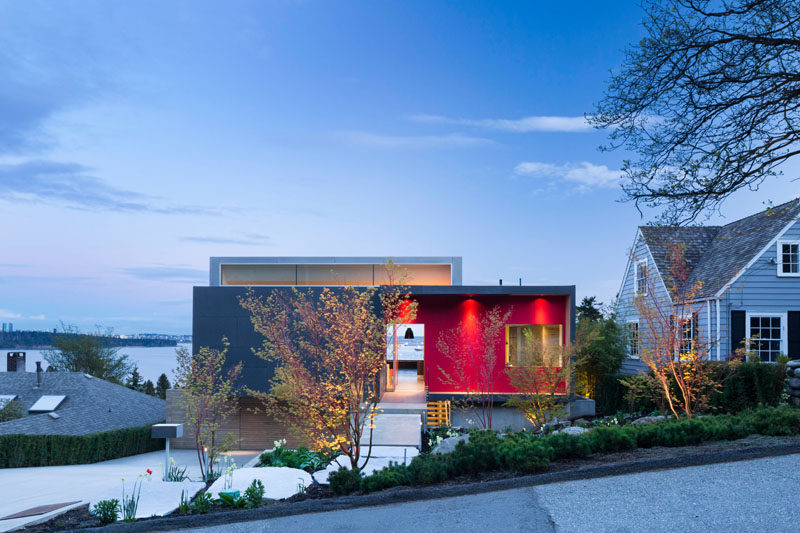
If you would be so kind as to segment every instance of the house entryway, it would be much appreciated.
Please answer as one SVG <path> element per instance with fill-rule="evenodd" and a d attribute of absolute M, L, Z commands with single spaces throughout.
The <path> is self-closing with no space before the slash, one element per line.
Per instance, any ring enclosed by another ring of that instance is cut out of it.
<path fill-rule="evenodd" d="M 417 368 L 400 368 L 398 375 L 398 383 L 397 390 L 385 393 L 378 405 L 379 413 L 376 419 L 373 435 L 373 446 L 412 446 L 419 449 L 421 443 L 421 433 L 426 414 L 426 397 L 423 377 L 417 375 Z"/>

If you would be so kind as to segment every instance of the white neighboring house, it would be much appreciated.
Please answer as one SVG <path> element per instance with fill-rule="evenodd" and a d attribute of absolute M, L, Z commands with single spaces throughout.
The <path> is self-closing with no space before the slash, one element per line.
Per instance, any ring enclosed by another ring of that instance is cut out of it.
<path fill-rule="evenodd" d="M 669 243 L 681 243 L 684 247 L 684 259 L 689 270 L 688 285 L 703 282 L 693 306 L 693 329 L 706 343 L 710 359 L 723 360 L 747 339 L 752 339 L 751 348 L 765 361 L 774 363 L 780 353 L 800 360 L 800 198 L 722 226 L 642 226 L 638 228 L 617 298 L 617 318 L 630 333 L 630 357 L 623 367 L 623 372 L 634 373 L 645 366 L 638 360 L 639 347 L 639 317 L 633 304 L 634 296 L 648 290 L 655 291 L 647 298 L 658 298 L 668 306 L 672 303 L 669 287 Z"/>

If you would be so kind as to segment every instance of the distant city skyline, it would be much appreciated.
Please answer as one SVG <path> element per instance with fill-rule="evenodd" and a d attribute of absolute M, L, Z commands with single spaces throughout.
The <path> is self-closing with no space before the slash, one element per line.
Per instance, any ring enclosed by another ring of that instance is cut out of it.
<path fill-rule="evenodd" d="M 577 285 L 578 298 L 594 295 L 609 304 L 618 289 L 637 225 L 651 221 L 655 213 L 620 202 L 619 170 L 629 153 L 597 151 L 607 136 L 590 128 L 584 118 L 603 94 L 609 75 L 622 61 L 625 46 L 641 39 L 641 10 L 635 1 L 571 4 L 545 3 L 307 2 L 45 2 L 0 2 L 0 223 L 4 241 L 0 257 L 0 319 L 19 329 L 47 330 L 62 321 L 88 331 L 100 325 L 121 334 L 150 331 L 179 334 L 191 333 L 192 286 L 207 285 L 210 256 L 381 255 L 462 255 L 464 284 L 524 283 Z M 707 222 L 722 224 L 798 196 L 798 161 L 784 165 L 785 176 L 767 180 L 759 192 L 738 192 Z"/>

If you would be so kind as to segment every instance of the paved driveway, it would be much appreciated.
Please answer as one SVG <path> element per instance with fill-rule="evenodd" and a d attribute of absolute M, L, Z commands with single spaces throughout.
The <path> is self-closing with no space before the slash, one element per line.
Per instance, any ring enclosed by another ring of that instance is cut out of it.
<path fill-rule="evenodd" d="M 800 492 L 800 454 L 778 457 L 560 483 L 534 487 L 427 501 L 294 516 L 194 530 L 208 532 L 331 532 L 390 532 L 427 531 L 467 533 L 500 531 L 613 532 L 716 532 L 743 531 L 800 532 L 800 515 L 790 510 Z"/>

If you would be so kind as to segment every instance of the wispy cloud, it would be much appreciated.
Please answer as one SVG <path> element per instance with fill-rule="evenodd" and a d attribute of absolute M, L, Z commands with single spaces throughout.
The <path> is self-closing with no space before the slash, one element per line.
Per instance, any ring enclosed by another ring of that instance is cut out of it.
<path fill-rule="evenodd" d="M 576 184 L 579 191 L 584 192 L 598 188 L 613 188 L 618 186 L 621 176 L 621 171 L 609 169 L 606 165 L 596 165 L 585 161 L 577 164 L 565 164 L 559 165 L 540 162 L 521 162 L 514 169 L 514 176 L 529 176 L 543 179 L 564 181 Z"/>
<path fill-rule="evenodd" d="M 583 116 L 530 116 L 517 119 L 500 119 L 496 118 L 480 119 L 455 118 L 436 115 L 419 114 L 408 117 L 413 121 L 423 123 L 469 126 L 515 133 L 542 132 L 586 132 L 594 130 Z"/>
<path fill-rule="evenodd" d="M 399 136 L 385 135 L 361 131 L 347 131 L 337 133 L 337 137 L 352 145 L 385 148 L 399 148 L 422 149 L 445 148 L 462 148 L 498 144 L 490 139 L 480 137 L 470 136 L 455 133 L 443 135 Z"/>
<path fill-rule="evenodd" d="M 44 314 L 35 315 L 31 316 L 23 316 L 22 314 L 13 312 L 5 309 L 0 309 L 0 318 L 5 319 L 21 319 L 42 320 L 46 319 Z"/>
<path fill-rule="evenodd" d="M 217 210 L 201 206 L 183 205 L 168 205 L 159 198 L 116 187 L 99 178 L 93 176 L 91 168 L 75 163 L 64 163 L 42 160 L 34 160 L 16 164 L 8 164 L 0 165 L 0 200 L 46 204 L 75 209 L 109 210 L 119 212 L 144 212 L 166 214 L 216 214 Z"/>
<path fill-rule="evenodd" d="M 270 241 L 270 237 L 262 234 L 247 233 L 237 237 L 221 237 L 199 236 L 183 236 L 178 239 L 182 241 L 189 242 L 217 244 L 258 245 L 262 245 Z"/>
<path fill-rule="evenodd" d="M 180 282 L 181 283 L 202 281 L 208 277 L 207 270 L 179 266 L 157 265 L 152 266 L 138 267 L 131 267 L 122 269 L 123 273 L 131 277 L 148 281 Z"/>

